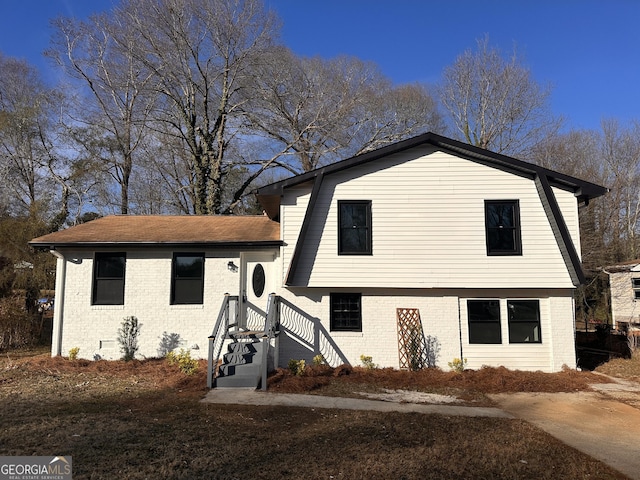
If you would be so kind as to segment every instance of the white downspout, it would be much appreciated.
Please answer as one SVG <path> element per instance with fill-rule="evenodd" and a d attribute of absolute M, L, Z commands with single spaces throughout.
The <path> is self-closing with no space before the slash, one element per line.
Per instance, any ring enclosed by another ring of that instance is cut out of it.
<path fill-rule="evenodd" d="M 51 355 L 53 357 L 62 355 L 62 349 L 63 315 L 65 291 L 66 269 L 67 259 L 52 247 L 49 252 L 57 258 L 55 292 L 54 314 L 53 323 Z"/>

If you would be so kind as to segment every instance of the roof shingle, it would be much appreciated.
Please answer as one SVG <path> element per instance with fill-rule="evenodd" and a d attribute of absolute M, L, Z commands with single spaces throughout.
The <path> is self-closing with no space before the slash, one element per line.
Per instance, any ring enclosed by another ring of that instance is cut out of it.
<path fill-rule="evenodd" d="M 68 245 L 146 244 L 213 244 L 278 244 L 280 240 L 280 224 L 264 216 L 179 216 L 157 215 L 149 216 L 115 215 L 101 218 L 60 231 L 48 234 L 34 239 L 28 243 L 35 247 L 48 247 Z"/>

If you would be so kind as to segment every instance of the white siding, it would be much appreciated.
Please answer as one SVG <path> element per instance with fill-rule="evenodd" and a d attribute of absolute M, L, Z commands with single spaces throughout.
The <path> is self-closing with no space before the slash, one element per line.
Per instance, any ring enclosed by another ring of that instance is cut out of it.
<path fill-rule="evenodd" d="M 383 169 L 380 160 L 373 166 L 361 166 L 326 177 L 314 210 L 313 223 L 308 233 L 295 284 L 313 287 L 381 287 L 389 285 L 404 288 L 480 288 L 488 286 L 499 288 L 573 288 L 572 283 L 533 181 L 493 168 L 437 151 L 428 151 L 409 162 L 403 153 L 388 158 Z M 519 199 L 523 256 L 487 256 L 484 217 L 484 200 Z M 372 200 L 372 222 L 373 256 L 337 255 L 337 200 Z M 567 216 L 567 224 L 578 245 L 577 204 L 574 197 L 556 189 L 559 204 Z M 290 200 L 281 207 L 286 222 L 292 215 L 303 216 L 307 202 L 301 201 L 293 207 Z M 284 259 L 291 259 L 293 232 L 287 230 Z"/>
<path fill-rule="evenodd" d="M 611 305 L 614 327 L 620 322 L 640 323 L 640 301 L 636 300 L 634 291 L 632 285 L 632 278 L 640 278 L 640 272 L 623 271 L 623 272 L 610 273 L 609 277 L 611 294 Z"/>
<path fill-rule="evenodd" d="M 281 201 L 281 216 L 280 220 L 281 230 L 281 239 L 286 246 L 282 249 L 283 260 L 283 264 L 288 267 L 297 243 L 298 238 L 304 219 L 307 207 L 311 194 L 312 185 L 308 185 L 295 188 L 288 189 L 283 197 Z M 283 271 L 283 275 L 287 275 L 287 267 Z"/>

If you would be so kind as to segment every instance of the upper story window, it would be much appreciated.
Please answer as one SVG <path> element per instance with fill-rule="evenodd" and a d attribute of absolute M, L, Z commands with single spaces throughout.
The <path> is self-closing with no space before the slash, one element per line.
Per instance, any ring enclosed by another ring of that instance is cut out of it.
<path fill-rule="evenodd" d="M 486 237 L 487 255 L 522 255 L 522 249 L 520 227 L 520 223 L 519 200 L 485 200 L 485 219 Z"/>
<path fill-rule="evenodd" d="M 500 314 L 500 304 L 499 300 L 468 300 L 467 305 L 469 336 L 469 343 L 474 344 L 502 344 Z"/>
<path fill-rule="evenodd" d="M 338 236 L 338 254 L 343 255 L 372 255 L 371 207 L 371 201 L 338 201 L 338 223 L 339 227 Z"/>
<path fill-rule="evenodd" d="M 173 255 L 172 274 L 171 299 L 171 304 L 203 304 L 204 280 L 204 253 L 177 253 Z"/>
<path fill-rule="evenodd" d="M 632 283 L 632 287 L 634 296 L 634 299 L 639 300 L 640 298 L 640 278 L 633 278 L 631 279 Z"/>
<path fill-rule="evenodd" d="M 93 282 L 92 305 L 124 305 L 125 270 L 126 260 L 126 253 L 110 253 L 97 252 L 95 255 L 93 273 Z"/>

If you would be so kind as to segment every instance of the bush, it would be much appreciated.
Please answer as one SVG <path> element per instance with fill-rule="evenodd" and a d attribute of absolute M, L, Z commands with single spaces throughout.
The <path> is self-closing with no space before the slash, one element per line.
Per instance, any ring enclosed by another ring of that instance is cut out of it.
<path fill-rule="evenodd" d="M 453 372 L 460 373 L 464 371 L 467 363 L 467 359 L 465 358 L 461 359 L 459 358 L 455 358 L 450 362 L 448 362 L 448 366 Z"/>
<path fill-rule="evenodd" d="M 80 349 L 79 347 L 74 347 L 69 350 L 69 355 L 68 357 L 70 361 L 76 361 L 78 358 L 78 356 Z"/>
<path fill-rule="evenodd" d="M 304 359 L 300 360 L 290 359 L 288 363 L 288 367 L 292 374 L 292 375 L 297 376 L 302 376 L 305 372 L 306 367 L 306 363 Z"/>
<path fill-rule="evenodd" d="M 369 370 L 377 369 L 378 365 L 374 363 L 372 358 L 371 356 L 367 356 L 363 354 L 363 355 L 360 356 L 361 363 L 363 364 L 363 367 Z"/>
<path fill-rule="evenodd" d="M 39 328 L 38 317 L 28 312 L 24 306 L 24 298 L 20 296 L 10 296 L 12 297 L 0 298 L 0 350 L 30 346 L 38 343 L 39 339 Z"/>
<path fill-rule="evenodd" d="M 121 351 L 123 354 L 123 360 L 128 361 L 133 360 L 138 349 L 138 338 L 141 326 L 138 322 L 137 317 L 133 316 L 124 318 L 120 328 L 118 330 L 118 336 L 117 338 L 120 345 Z"/>
<path fill-rule="evenodd" d="M 185 351 L 184 349 L 180 349 L 179 353 L 175 353 L 174 351 L 169 351 L 166 355 L 167 362 L 171 365 L 177 365 L 181 372 L 187 375 L 193 375 L 198 369 L 198 361 L 192 358 L 189 351 Z"/>

